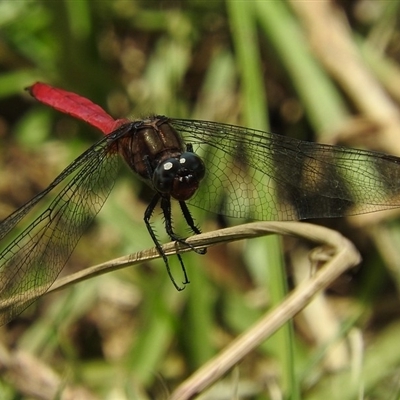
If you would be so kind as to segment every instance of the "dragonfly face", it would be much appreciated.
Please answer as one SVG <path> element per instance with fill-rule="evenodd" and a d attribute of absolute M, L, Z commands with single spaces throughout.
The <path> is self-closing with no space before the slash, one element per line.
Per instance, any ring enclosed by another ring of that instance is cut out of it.
<path fill-rule="evenodd" d="M 160 162 L 154 171 L 152 181 L 154 189 L 158 192 L 168 194 L 175 199 L 181 201 L 185 201 L 190 199 L 198 189 L 200 182 L 204 177 L 205 173 L 205 167 L 202 159 L 192 152 L 185 152 L 178 157 L 172 158 L 168 158 Z"/>

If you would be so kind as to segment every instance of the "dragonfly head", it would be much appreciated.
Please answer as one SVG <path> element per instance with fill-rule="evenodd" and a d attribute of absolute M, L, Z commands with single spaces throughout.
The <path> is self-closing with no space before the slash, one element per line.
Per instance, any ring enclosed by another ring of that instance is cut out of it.
<path fill-rule="evenodd" d="M 175 158 L 169 158 L 160 162 L 154 171 L 152 181 L 155 189 L 160 193 L 169 194 L 177 200 L 184 201 L 191 198 L 198 188 L 200 181 L 204 178 L 205 172 L 205 166 L 201 158 L 194 153 L 190 152 L 186 152 Z"/>

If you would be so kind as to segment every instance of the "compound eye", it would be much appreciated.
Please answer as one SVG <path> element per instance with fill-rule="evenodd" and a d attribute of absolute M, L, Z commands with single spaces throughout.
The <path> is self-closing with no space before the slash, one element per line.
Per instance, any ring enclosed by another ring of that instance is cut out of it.
<path fill-rule="evenodd" d="M 197 181 L 199 181 L 203 179 L 205 175 L 205 167 L 204 163 L 200 157 L 196 154 L 191 152 L 186 152 L 181 155 L 179 161 L 182 167 L 187 171 L 190 171 L 195 177 Z"/>
<path fill-rule="evenodd" d="M 163 161 L 158 165 L 154 171 L 152 180 L 154 187 L 158 192 L 163 193 L 170 193 L 172 189 L 172 186 L 178 170 L 180 168 L 180 164 L 178 160 L 172 158 Z"/>

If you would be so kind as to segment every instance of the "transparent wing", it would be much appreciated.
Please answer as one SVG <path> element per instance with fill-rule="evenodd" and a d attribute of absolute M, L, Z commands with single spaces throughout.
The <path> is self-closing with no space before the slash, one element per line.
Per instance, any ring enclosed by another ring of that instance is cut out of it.
<path fill-rule="evenodd" d="M 400 158 L 370 151 L 357 150 L 340 146 L 334 146 L 302 141 L 270 133 L 225 124 L 203 121 L 171 120 L 171 124 L 182 134 L 185 142 L 193 145 L 194 151 L 203 157 L 206 165 L 207 175 L 199 190 L 189 203 L 210 211 L 233 217 L 242 217 L 260 220 L 289 220 L 340 216 L 371 212 L 400 206 Z"/>
<path fill-rule="evenodd" d="M 20 313 L 37 298 L 45 293 L 58 276 L 83 233 L 100 210 L 107 198 L 112 188 L 116 178 L 119 161 L 118 156 L 110 151 L 110 143 L 114 138 L 110 136 L 103 139 L 90 148 L 66 168 L 49 187 L 11 215 L 0 224 L 0 238 L 5 237 L 10 230 L 30 212 L 35 205 L 54 189 L 59 190 L 55 198 L 46 206 L 44 211 L 24 230 L 1 251 L 0 260 L 0 324 L 6 323 Z"/>

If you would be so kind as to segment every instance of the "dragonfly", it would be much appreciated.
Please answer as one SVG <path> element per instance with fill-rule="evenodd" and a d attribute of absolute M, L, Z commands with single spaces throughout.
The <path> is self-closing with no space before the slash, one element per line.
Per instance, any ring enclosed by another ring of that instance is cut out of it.
<path fill-rule="evenodd" d="M 281 135 L 233 125 L 199 120 L 176 119 L 158 115 L 136 120 L 114 119 L 101 107 L 80 95 L 38 82 L 28 88 L 29 93 L 41 103 L 89 124 L 103 133 L 102 137 L 62 171 L 48 187 L 6 218 L 0 224 L 0 242 L 4 245 L 0 252 L 0 325 L 9 322 L 49 289 L 63 268 L 81 237 L 104 204 L 116 181 L 121 160 L 154 190 L 154 195 L 144 214 L 144 222 L 158 252 L 163 259 L 172 282 L 179 291 L 189 282 L 182 258 L 178 255 L 184 274 L 182 285 L 178 285 L 171 272 L 168 261 L 151 223 L 151 218 L 156 207 L 160 205 L 164 218 L 166 231 L 171 240 L 190 245 L 174 231 L 171 215 L 172 201 L 177 201 L 188 226 L 194 234 L 200 233 L 187 204 L 222 215 L 253 220 L 298 220 L 316 218 L 339 217 L 400 207 L 400 158 L 377 152 L 303 141 Z M 15 227 L 29 218 L 38 204 L 44 204 L 36 217 L 14 238 L 6 240 Z"/>

